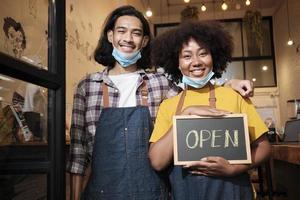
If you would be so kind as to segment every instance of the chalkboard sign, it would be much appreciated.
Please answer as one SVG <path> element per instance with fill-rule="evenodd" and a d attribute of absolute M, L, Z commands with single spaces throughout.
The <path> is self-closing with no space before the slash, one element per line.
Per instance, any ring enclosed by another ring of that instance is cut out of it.
<path fill-rule="evenodd" d="M 191 161 L 198 161 L 203 158 L 209 156 L 219 156 L 225 158 L 232 164 L 250 164 L 251 162 L 250 144 L 246 114 L 230 114 L 223 117 L 203 117 L 190 115 L 186 116 L 173 116 L 173 131 L 174 153 L 174 165 L 184 165 Z"/>

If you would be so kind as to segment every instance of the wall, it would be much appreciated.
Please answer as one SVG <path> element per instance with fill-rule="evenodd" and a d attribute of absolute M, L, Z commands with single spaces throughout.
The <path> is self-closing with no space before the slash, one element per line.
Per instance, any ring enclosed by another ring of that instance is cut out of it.
<path fill-rule="evenodd" d="M 300 44 L 300 11 L 299 13 L 300 5 L 300 0 L 289 0 L 290 27 L 291 32 L 291 36 L 296 44 L 297 45 L 292 46 L 288 46 L 286 43 L 288 39 L 287 16 L 286 4 L 286 0 L 284 0 L 274 14 L 274 35 L 276 56 L 277 74 L 277 79 L 279 91 L 280 117 L 281 115 L 281 125 L 284 125 L 284 123 L 287 119 L 287 113 L 286 109 L 287 105 L 286 101 L 290 99 L 300 99 L 300 81 L 299 77 L 300 73 L 300 52 L 296 53 L 296 46 Z"/>

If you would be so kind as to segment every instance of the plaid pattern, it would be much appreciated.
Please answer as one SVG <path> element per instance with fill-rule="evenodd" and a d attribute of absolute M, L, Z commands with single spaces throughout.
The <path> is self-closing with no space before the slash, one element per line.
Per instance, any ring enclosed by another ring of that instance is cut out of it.
<path fill-rule="evenodd" d="M 108 85 L 109 101 L 109 107 L 118 107 L 118 105 L 120 94 L 117 88 L 109 78 L 107 68 L 104 71 L 88 75 L 84 79 L 80 81 L 75 92 L 74 97 L 72 116 L 71 130 L 70 134 L 71 138 L 70 151 L 70 158 L 67 167 L 67 171 L 78 174 L 83 174 L 91 159 L 93 147 L 94 137 L 96 130 L 96 124 L 103 108 L 103 93 L 101 87 L 101 83 L 103 82 Z M 146 73 L 142 70 L 135 72 L 141 75 L 138 80 L 139 87 L 136 93 L 137 105 L 141 105 L 142 103 L 140 90 L 143 80 L 145 80 L 148 88 L 148 103 L 151 116 L 153 121 L 155 119 L 159 105 L 165 99 L 177 94 L 179 90 L 178 87 L 173 84 L 162 74 Z"/>

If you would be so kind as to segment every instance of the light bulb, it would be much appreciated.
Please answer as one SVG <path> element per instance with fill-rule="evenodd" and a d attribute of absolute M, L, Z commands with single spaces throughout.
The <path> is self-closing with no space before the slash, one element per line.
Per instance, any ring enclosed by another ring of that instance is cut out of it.
<path fill-rule="evenodd" d="M 185 3 L 189 3 L 191 1 L 189 0 L 184 0 Z"/>
<path fill-rule="evenodd" d="M 227 10 L 228 6 L 223 0 L 223 2 L 221 6 L 222 10 L 225 10 L 223 11 Z"/>
<path fill-rule="evenodd" d="M 238 11 L 239 10 L 241 9 L 241 6 L 238 2 L 235 7 Z"/>
<path fill-rule="evenodd" d="M 263 71 L 267 71 L 268 70 L 268 66 L 264 65 L 262 68 Z"/>
<path fill-rule="evenodd" d="M 201 7 L 201 11 L 204 11 L 202 12 L 206 11 L 207 8 L 206 7 L 203 3 Z"/>
<path fill-rule="evenodd" d="M 149 8 L 146 12 L 146 16 L 149 17 L 151 17 L 153 14 L 151 10 Z"/>
<path fill-rule="evenodd" d="M 255 82 L 256 80 L 256 78 L 252 78 L 252 81 Z"/>
<path fill-rule="evenodd" d="M 290 37 L 288 41 L 287 40 L 287 45 L 291 46 L 292 44 L 293 46 L 294 42 Z"/>
<path fill-rule="evenodd" d="M 251 4 L 250 0 L 246 0 L 245 4 L 248 6 Z"/>

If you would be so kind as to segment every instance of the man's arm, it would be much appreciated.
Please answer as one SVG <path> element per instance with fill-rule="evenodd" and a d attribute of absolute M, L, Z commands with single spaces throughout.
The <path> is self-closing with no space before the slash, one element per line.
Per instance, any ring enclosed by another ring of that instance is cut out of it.
<path fill-rule="evenodd" d="M 91 165 L 89 165 L 85 172 L 85 175 L 70 173 L 70 200 L 80 200 L 81 194 L 84 190 L 90 177 L 91 171 Z"/>
<path fill-rule="evenodd" d="M 70 200 L 80 200 L 80 197 L 82 189 L 83 176 L 81 175 L 70 173 Z"/>

